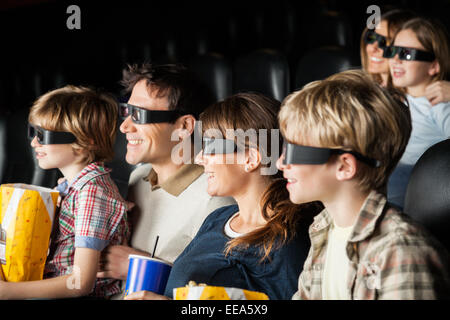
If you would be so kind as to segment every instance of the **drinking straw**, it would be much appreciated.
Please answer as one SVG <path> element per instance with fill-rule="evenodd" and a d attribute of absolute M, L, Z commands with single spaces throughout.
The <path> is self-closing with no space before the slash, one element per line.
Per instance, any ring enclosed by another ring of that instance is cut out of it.
<path fill-rule="evenodd" d="M 157 235 L 153 251 L 152 255 L 152 259 L 154 257 L 157 245 L 159 239 L 159 235 Z"/>

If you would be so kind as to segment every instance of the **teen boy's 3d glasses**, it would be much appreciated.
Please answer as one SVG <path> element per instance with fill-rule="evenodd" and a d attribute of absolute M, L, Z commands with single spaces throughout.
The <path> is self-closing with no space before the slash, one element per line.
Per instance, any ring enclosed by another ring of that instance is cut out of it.
<path fill-rule="evenodd" d="M 384 48 L 383 55 L 384 58 L 394 58 L 398 53 L 398 57 L 400 60 L 413 61 L 418 61 L 431 62 L 435 60 L 435 56 L 433 53 L 417 49 L 397 46 L 389 46 Z"/>
<path fill-rule="evenodd" d="M 68 144 L 76 142 L 76 137 L 72 133 L 68 132 L 63 132 L 47 130 L 35 125 L 28 123 L 28 138 L 31 140 L 37 137 L 37 141 L 42 145 L 57 144 Z"/>
<path fill-rule="evenodd" d="M 289 143 L 286 141 L 284 141 L 282 154 L 284 155 L 283 164 L 323 164 L 327 163 L 330 157 L 334 154 L 343 154 L 348 153 L 353 155 L 356 159 L 369 165 L 376 168 L 381 166 L 381 162 L 377 160 L 364 156 L 357 152 L 340 149 L 322 148 L 315 147 L 305 146 Z"/>
<path fill-rule="evenodd" d="M 121 118 L 125 119 L 129 116 L 131 116 L 132 121 L 137 124 L 163 123 L 167 122 L 171 122 L 175 120 L 182 115 L 179 111 L 173 110 L 149 110 L 136 106 L 126 103 L 119 103 L 119 113 Z"/>
<path fill-rule="evenodd" d="M 371 30 L 367 30 L 364 37 L 364 42 L 367 44 L 371 44 L 375 42 L 376 40 L 378 43 L 378 47 L 381 48 L 385 48 L 387 45 L 387 41 L 386 37 L 378 34 L 375 31 Z"/>

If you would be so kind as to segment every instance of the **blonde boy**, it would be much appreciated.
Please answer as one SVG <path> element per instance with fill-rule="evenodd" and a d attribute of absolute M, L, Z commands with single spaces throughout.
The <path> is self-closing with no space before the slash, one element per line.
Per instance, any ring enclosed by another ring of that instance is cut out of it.
<path fill-rule="evenodd" d="M 312 245 L 299 280 L 299 289 L 292 299 L 432 299 L 449 297 L 448 253 L 429 233 L 387 203 L 384 192 L 387 179 L 403 153 L 411 133 L 411 118 L 402 102 L 377 85 L 362 71 L 353 70 L 334 75 L 323 81 L 316 81 L 287 97 L 283 103 L 279 116 L 281 130 L 286 142 L 286 147 L 277 164 L 288 180 L 287 188 L 294 203 L 302 203 L 318 200 L 322 201 L 325 208 L 315 219 L 309 230 Z"/>
<path fill-rule="evenodd" d="M 63 196 L 58 217 L 55 223 L 54 234 L 44 274 L 44 280 L 21 282 L 0 282 L 0 299 L 57 298 L 72 298 L 84 296 L 99 298 L 108 298 L 120 291 L 120 281 L 111 278 L 101 279 L 96 277 L 100 259 L 100 252 L 108 245 L 122 244 L 129 236 L 126 211 L 127 207 L 109 174 L 111 170 L 104 167 L 104 162 L 112 160 L 118 115 L 118 107 L 114 98 L 85 87 L 66 86 L 47 93 L 40 97 L 31 108 L 29 116 L 29 137 L 40 167 L 44 169 L 59 168 L 67 182 L 66 190 L 60 190 Z"/>

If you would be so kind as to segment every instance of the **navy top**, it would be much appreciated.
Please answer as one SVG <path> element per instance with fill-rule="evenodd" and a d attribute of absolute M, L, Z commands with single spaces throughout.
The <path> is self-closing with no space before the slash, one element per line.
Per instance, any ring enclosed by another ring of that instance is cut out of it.
<path fill-rule="evenodd" d="M 226 244 L 230 239 L 224 232 L 224 227 L 229 218 L 239 210 L 238 205 L 230 205 L 215 210 L 207 217 L 195 237 L 175 261 L 169 277 L 165 292 L 165 296 L 172 297 L 174 288 L 183 287 L 191 280 L 213 286 L 233 287 L 266 293 L 270 299 L 291 299 L 293 294 L 298 290 L 298 278 L 301 272 L 310 247 L 310 242 L 306 224 L 298 230 L 296 237 L 277 250 L 273 250 L 270 254 L 271 260 L 266 259 L 261 263 L 261 247 L 251 246 L 244 250 L 235 247 L 230 255 L 225 256 L 224 251 Z"/>

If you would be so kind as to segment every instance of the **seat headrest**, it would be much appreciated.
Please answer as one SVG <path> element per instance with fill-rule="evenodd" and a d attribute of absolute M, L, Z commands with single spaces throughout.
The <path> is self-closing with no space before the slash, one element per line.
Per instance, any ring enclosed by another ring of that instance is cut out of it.
<path fill-rule="evenodd" d="M 406 194 L 404 212 L 423 225 L 448 248 L 450 248 L 450 166 L 450 138 L 432 146 L 422 155 L 416 164 L 411 174 Z"/>
<path fill-rule="evenodd" d="M 318 80 L 322 80 L 333 74 L 354 68 L 359 68 L 359 62 L 349 50 L 341 47 L 333 46 L 328 46 L 310 50 L 299 60 L 296 68 L 295 87 L 294 89 L 300 89 L 307 83 Z"/>

